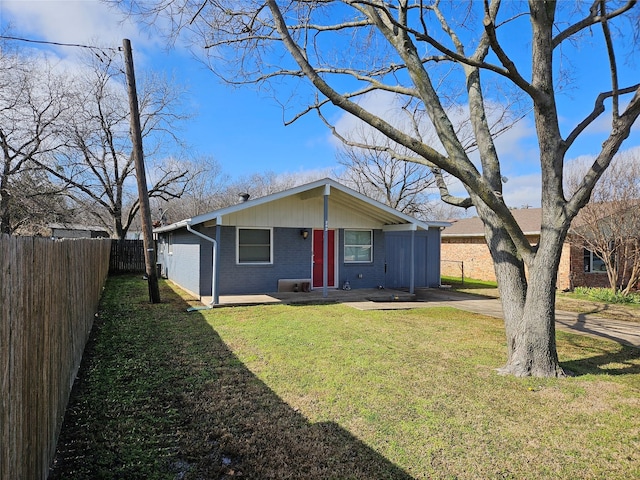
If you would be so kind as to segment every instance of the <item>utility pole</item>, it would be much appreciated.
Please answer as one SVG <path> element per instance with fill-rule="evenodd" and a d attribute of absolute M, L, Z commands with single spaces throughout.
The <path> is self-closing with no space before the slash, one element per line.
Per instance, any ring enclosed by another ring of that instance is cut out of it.
<path fill-rule="evenodd" d="M 141 220 L 145 253 L 146 276 L 148 280 L 150 303 L 160 303 L 160 297 L 156 265 L 156 260 L 152 229 L 151 216 L 144 161 L 141 128 L 133 61 L 130 39 L 123 39 L 123 49 L 125 62 L 131 120 L 131 133 L 133 148 L 133 153 L 139 197 Z"/>

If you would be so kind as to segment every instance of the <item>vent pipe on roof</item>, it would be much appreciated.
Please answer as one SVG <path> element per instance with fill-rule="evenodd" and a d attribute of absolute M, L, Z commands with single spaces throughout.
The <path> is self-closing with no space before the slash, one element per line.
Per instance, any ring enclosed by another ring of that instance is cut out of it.
<path fill-rule="evenodd" d="M 242 203 L 246 202 L 250 198 L 250 194 L 246 193 L 240 193 L 239 195 L 239 199 L 240 203 Z"/>

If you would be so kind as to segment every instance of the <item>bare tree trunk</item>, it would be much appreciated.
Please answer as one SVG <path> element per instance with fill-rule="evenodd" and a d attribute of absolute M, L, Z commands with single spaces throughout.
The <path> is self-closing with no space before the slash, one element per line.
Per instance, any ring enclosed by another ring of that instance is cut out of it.
<path fill-rule="evenodd" d="M 555 289 L 548 286 L 551 279 L 548 270 L 543 268 L 538 268 L 536 273 L 531 276 L 522 318 L 505 318 L 505 322 L 511 322 L 515 324 L 511 328 L 507 328 L 507 337 L 508 359 L 507 363 L 499 372 L 519 376 L 552 377 L 565 375 L 559 363 L 556 351 L 555 328 Z"/>
<path fill-rule="evenodd" d="M 0 178 L 0 233 L 4 233 L 9 234 L 11 233 L 11 224 L 10 226 L 11 216 L 9 210 L 10 203 L 9 199 L 8 186 L 7 175 L 8 177 L 8 168 L 5 167 L 5 171 Z"/>
<path fill-rule="evenodd" d="M 555 331 L 555 313 L 556 285 L 559 257 L 556 251 L 562 247 L 562 235 L 558 234 L 547 240 L 546 245 L 538 251 L 534 262 L 528 271 L 528 281 L 522 290 L 522 278 L 502 272 L 500 292 L 504 305 L 511 305 L 504 311 L 507 342 L 507 363 L 499 372 L 519 376 L 552 377 L 564 375 L 557 356 Z M 522 312 L 518 308 L 522 303 L 521 292 L 526 292 Z"/>
<path fill-rule="evenodd" d="M 552 235 L 544 233 L 544 247 L 539 250 L 531 267 L 526 272 L 523 259 L 518 255 L 516 247 L 511 239 L 501 226 L 500 218 L 477 199 L 478 205 L 478 212 L 485 224 L 485 235 L 493 261 L 503 309 L 507 350 L 507 363 L 498 372 L 518 376 L 554 377 L 565 375 L 559 363 L 556 351 L 555 332 L 555 293 L 559 256 L 556 251 L 561 248 L 564 237 L 563 231 L 557 231 Z"/>

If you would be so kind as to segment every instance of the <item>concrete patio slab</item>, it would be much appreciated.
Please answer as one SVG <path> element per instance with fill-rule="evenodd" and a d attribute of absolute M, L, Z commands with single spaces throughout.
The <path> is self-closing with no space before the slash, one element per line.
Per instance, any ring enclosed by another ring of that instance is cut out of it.
<path fill-rule="evenodd" d="M 405 291 L 389 289 L 368 289 L 346 290 L 329 289 L 327 297 L 323 297 L 321 288 L 308 292 L 283 292 L 255 295 L 221 296 L 219 307 L 244 306 L 262 304 L 298 304 L 341 303 L 360 310 L 390 310 L 424 308 L 439 306 L 448 306 L 475 313 L 503 318 L 502 306 L 499 299 L 484 297 L 445 289 L 431 288 L 417 289 L 416 294 L 410 294 Z M 640 323 L 610 320 L 596 315 L 561 311 L 556 311 L 556 328 L 588 335 L 610 339 L 619 343 L 640 348 Z M 207 305 L 211 302 L 211 297 L 203 297 L 201 302 Z"/>

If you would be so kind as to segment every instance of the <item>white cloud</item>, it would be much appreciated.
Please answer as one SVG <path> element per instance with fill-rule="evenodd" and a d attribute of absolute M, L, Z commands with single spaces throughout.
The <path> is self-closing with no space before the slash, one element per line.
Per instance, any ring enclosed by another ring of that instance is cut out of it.
<path fill-rule="evenodd" d="M 393 93 L 381 91 L 375 91 L 361 97 L 358 102 L 360 106 L 375 115 L 383 119 L 397 128 L 407 132 L 411 132 L 411 126 L 407 112 L 403 110 L 401 100 Z M 340 135 L 351 139 L 360 140 L 363 134 L 370 138 L 381 139 L 382 135 L 359 119 L 347 112 L 342 112 L 335 123 L 335 128 Z M 420 126 L 423 137 L 433 148 L 442 151 L 442 146 L 433 133 L 431 124 L 425 121 Z M 333 135 L 330 142 L 339 147 L 342 143 Z"/>
<path fill-rule="evenodd" d="M 515 123 L 495 138 L 496 148 L 504 164 L 508 166 L 514 163 L 525 161 L 529 162 L 533 159 L 537 160 L 538 156 L 535 147 L 530 147 L 531 139 L 535 139 L 535 131 L 529 119 L 525 118 Z M 407 113 L 402 108 L 401 100 L 393 94 L 388 92 L 377 91 L 363 96 L 358 103 L 367 110 L 407 133 L 412 134 L 412 126 Z M 365 127 L 366 134 L 371 135 L 372 127 L 367 126 L 359 119 L 348 113 L 342 113 L 335 123 L 336 130 L 345 137 L 361 135 L 361 131 Z M 472 136 L 471 128 L 468 123 L 469 111 L 467 106 L 461 106 L 450 109 L 448 113 L 454 126 L 460 129 L 460 135 L 462 143 L 468 143 Z M 425 116 L 420 122 L 420 130 L 424 141 L 437 150 L 443 152 L 442 144 L 436 135 L 433 126 Z M 497 122 L 503 110 L 501 106 L 497 104 L 487 103 L 488 114 L 491 121 Z M 469 154 L 472 161 L 479 166 L 477 150 Z M 336 145 L 340 144 L 339 140 L 333 137 L 331 142 Z M 377 137 L 381 135 L 376 132 Z"/>
<path fill-rule="evenodd" d="M 0 0 L 0 14 L 3 25 L 11 25 L 10 33 L 35 39 L 61 43 L 83 44 L 100 42 L 99 46 L 121 46 L 123 38 L 129 38 L 138 42 L 148 42 L 131 21 L 122 19 L 122 15 L 98 0 Z"/>
<path fill-rule="evenodd" d="M 540 207 L 541 203 L 541 178 L 540 174 L 530 174 L 509 178 L 507 183 L 503 184 L 503 194 L 506 205 L 512 208 L 533 207 Z"/>

